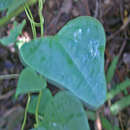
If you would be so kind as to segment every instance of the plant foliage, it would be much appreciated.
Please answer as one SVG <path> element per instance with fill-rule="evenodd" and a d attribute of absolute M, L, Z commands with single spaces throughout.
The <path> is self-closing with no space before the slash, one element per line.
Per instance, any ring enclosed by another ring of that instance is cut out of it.
<path fill-rule="evenodd" d="M 24 19 L 23 22 L 20 24 L 19 24 L 15 21 L 13 26 L 14 26 L 12 30 L 10 32 L 9 36 L 4 37 L 0 39 L 0 42 L 5 46 L 9 46 L 7 45 L 14 44 L 16 42 L 17 38 L 22 32 L 24 25 L 25 27 L 26 22 Z"/>
<path fill-rule="evenodd" d="M 30 68 L 25 68 L 21 73 L 18 81 L 18 85 L 16 91 L 16 97 L 20 94 L 24 94 L 32 92 L 39 92 L 39 91 L 44 89 L 46 87 L 46 83 L 45 79 L 38 75 L 35 71 Z"/>
<path fill-rule="evenodd" d="M 97 108 L 103 104 L 106 99 L 106 84 L 104 72 L 104 60 L 105 38 L 105 34 L 102 25 L 95 19 L 91 17 L 83 16 L 75 19 L 66 24 L 55 36 L 51 36 L 43 38 L 39 38 L 31 41 L 27 44 L 23 45 L 20 50 L 20 55 L 22 59 L 26 65 L 32 68 L 37 72 L 44 76 L 49 82 L 61 88 L 66 89 L 70 91 L 79 98 L 86 104 L 93 108 Z"/>
<path fill-rule="evenodd" d="M 48 130 L 78 130 L 80 129 L 85 130 L 89 130 L 89 127 L 85 112 L 80 101 L 72 94 L 66 91 L 60 91 L 54 96 L 53 100 L 50 101 L 47 105 L 44 112 L 44 119 L 41 123 L 41 126 L 43 126 Z"/>

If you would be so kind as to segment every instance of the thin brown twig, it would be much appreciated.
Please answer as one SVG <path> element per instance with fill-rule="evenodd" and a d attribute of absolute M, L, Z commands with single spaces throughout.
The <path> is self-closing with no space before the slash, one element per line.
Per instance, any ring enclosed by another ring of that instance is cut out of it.
<path fill-rule="evenodd" d="M 121 112 L 119 112 L 119 116 L 118 117 L 120 122 L 121 128 L 121 130 L 125 130 L 124 129 L 121 117 Z"/>
<path fill-rule="evenodd" d="M 3 100 L 8 98 L 12 96 L 15 92 L 15 90 L 13 90 L 9 92 L 1 96 L 0 95 L 0 100 Z"/>
<path fill-rule="evenodd" d="M 118 54 L 119 59 L 126 45 L 127 41 L 125 39 L 122 45 Z"/>
<path fill-rule="evenodd" d="M 90 9 L 89 10 L 88 0 L 81 0 L 84 5 L 86 9 L 86 14 L 89 16 L 91 16 Z"/>
<path fill-rule="evenodd" d="M 95 12 L 94 17 L 97 18 L 99 13 L 99 4 L 98 0 L 96 2 Z"/>
<path fill-rule="evenodd" d="M 102 130 L 102 124 L 101 123 L 99 111 L 96 112 L 97 118 L 95 124 L 96 122 L 96 126 L 97 130 Z"/>
<path fill-rule="evenodd" d="M 122 23 L 124 19 L 124 6 L 123 8 L 124 2 L 121 0 L 120 1 L 120 12 Z"/>
<path fill-rule="evenodd" d="M 103 15 L 102 8 L 102 2 L 103 1 L 99 0 L 99 19 L 102 20 L 102 13 Z"/>
<path fill-rule="evenodd" d="M 124 36 L 125 36 L 125 40 L 123 42 L 119 51 L 118 56 L 120 58 L 127 43 L 127 39 L 126 41 L 127 35 L 126 30 L 123 30 Z M 124 24 L 124 14 L 123 11 L 124 13 L 124 9 L 123 5 L 124 5 L 122 0 L 120 0 L 120 9 L 121 19 Z M 125 79 L 123 77 L 120 73 L 119 70 L 116 70 L 116 72 L 121 82 Z M 125 28 L 123 25 L 122 28 Z M 125 23 L 125 25 L 126 25 L 126 24 Z"/>
<path fill-rule="evenodd" d="M 45 31 L 45 33 L 46 35 L 48 31 L 52 29 L 51 28 L 55 27 L 58 22 L 58 21 L 60 18 L 62 14 L 62 13 L 66 13 L 67 14 L 71 11 L 72 7 L 72 0 L 64 0 L 64 2 L 63 2 L 61 7 L 59 11 L 58 12 L 57 16 L 55 16 L 55 17 L 50 23 Z"/>
<path fill-rule="evenodd" d="M 104 9 L 104 14 L 103 12 L 102 17 L 106 16 L 112 8 L 112 6 L 111 6 L 105 10 Z"/>
<path fill-rule="evenodd" d="M 0 80 L 8 79 L 17 78 L 19 77 L 19 74 L 8 74 L 6 75 L 0 75 Z"/>
<path fill-rule="evenodd" d="M 107 41 L 109 41 L 114 38 L 114 37 L 126 28 L 130 21 L 130 16 L 128 16 L 128 18 L 126 22 L 121 26 L 119 30 L 112 34 L 107 38 Z"/>
<path fill-rule="evenodd" d="M 7 118 L 11 113 L 15 111 L 17 107 L 14 107 L 12 108 L 6 112 L 3 116 L 3 119 L 1 120 L 0 121 L 0 126 L 3 126 L 5 121 L 4 119 Z"/>
<path fill-rule="evenodd" d="M 111 57 L 107 48 L 106 47 L 105 54 L 107 58 L 106 58 L 105 71 L 106 72 L 107 72 L 109 64 L 111 60 Z"/>

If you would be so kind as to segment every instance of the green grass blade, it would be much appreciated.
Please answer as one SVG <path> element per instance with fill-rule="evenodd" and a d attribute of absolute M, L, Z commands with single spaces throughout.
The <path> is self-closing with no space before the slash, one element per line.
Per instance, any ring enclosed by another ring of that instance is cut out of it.
<path fill-rule="evenodd" d="M 123 82 L 117 85 L 116 85 L 115 89 L 112 89 L 107 95 L 107 99 L 110 100 L 111 99 L 116 95 L 127 88 L 128 87 L 130 86 L 130 79 L 128 79 Z"/>
<path fill-rule="evenodd" d="M 113 129 L 112 125 L 105 117 L 101 117 L 101 119 L 102 127 L 106 130 L 112 130 Z"/>
<path fill-rule="evenodd" d="M 106 77 L 107 83 L 110 83 L 114 75 L 116 68 L 116 66 L 118 62 L 119 57 L 117 56 L 115 56 L 108 70 Z"/>
<path fill-rule="evenodd" d="M 104 117 L 101 117 L 101 119 L 102 127 L 106 130 L 120 130 L 120 128 L 116 126 L 114 126 L 110 123 L 111 122 Z"/>
<path fill-rule="evenodd" d="M 111 113 L 114 115 L 118 114 L 120 111 L 126 107 L 128 107 L 130 104 L 130 95 L 128 96 L 123 98 L 119 101 L 112 105 L 110 108 Z"/>

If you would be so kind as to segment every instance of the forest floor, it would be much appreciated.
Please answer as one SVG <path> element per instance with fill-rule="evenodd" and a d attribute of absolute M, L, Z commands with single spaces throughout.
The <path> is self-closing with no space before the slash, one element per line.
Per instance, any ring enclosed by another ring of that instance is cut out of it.
<path fill-rule="evenodd" d="M 108 86 L 108 90 L 115 84 L 122 83 L 125 79 L 130 78 L 130 19 L 130 0 L 46 0 L 44 5 L 43 14 L 45 21 L 45 28 L 44 26 L 45 35 L 53 35 L 60 30 L 60 28 L 70 20 L 78 16 L 92 16 L 98 19 L 103 25 L 106 33 L 107 41 L 105 53 L 105 71 L 106 73 L 111 63 L 115 56 L 119 56 L 119 61 L 116 67 L 116 71 L 111 83 Z M 15 79 L 8 79 L 0 80 L 0 130 L 20 130 L 20 125 L 23 117 L 26 100 L 26 96 L 20 96 L 16 101 L 14 96 L 17 84 L 17 78 Z M 0 75 L 11 74 L 19 74 L 23 68 L 23 67 L 19 59 L 18 54 L 15 48 L 11 46 L 11 47 L 7 48 L 0 45 Z M 115 123 L 123 130 L 130 130 L 130 107 L 127 107 L 116 116 L 113 116 L 110 114 L 103 113 L 110 122 Z M 27 19 L 27 24 L 23 31 L 23 37 L 32 39 L 32 34 L 30 24 L 25 14 L 26 13 L 22 13 L 14 19 L 20 22 L 24 19 Z M 10 30 L 12 26 L 12 21 L 8 25 L 0 28 L 0 37 L 7 35 Z M 31 10 L 34 17 L 35 21 L 39 21 L 38 13 L 37 4 L 31 7 Z M 28 122 L 26 126 L 26 130 L 30 129 L 32 124 L 35 120 L 33 115 L 28 115 Z M 96 127 L 101 123 L 97 121 L 93 122 L 90 121 L 91 123 L 92 130 Z M 113 101 L 123 97 L 123 95 L 121 92 Z M 49 84 L 49 88 L 54 92 L 58 90 L 53 88 Z M 37 29 L 38 35 L 40 37 L 40 30 Z M 101 130 L 98 127 L 97 130 Z M 0 13 L 0 18 L 2 15 Z M 107 108 L 106 109 L 107 112 Z"/>

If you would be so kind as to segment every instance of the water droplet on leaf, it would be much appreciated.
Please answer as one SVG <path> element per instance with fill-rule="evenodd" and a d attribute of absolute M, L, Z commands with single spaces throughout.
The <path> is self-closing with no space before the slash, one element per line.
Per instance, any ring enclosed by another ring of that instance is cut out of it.
<path fill-rule="evenodd" d="M 74 33 L 74 40 L 76 43 L 81 40 L 82 36 L 82 29 L 81 28 L 79 29 L 75 32 Z"/>
<path fill-rule="evenodd" d="M 90 32 L 90 28 L 88 28 L 87 31 L 88 34 Z"/>
<path fill-rule="evenodd" d="M 56 123 L 54 122 L 51 124 L 55 127 L 56 127 Z"/>

